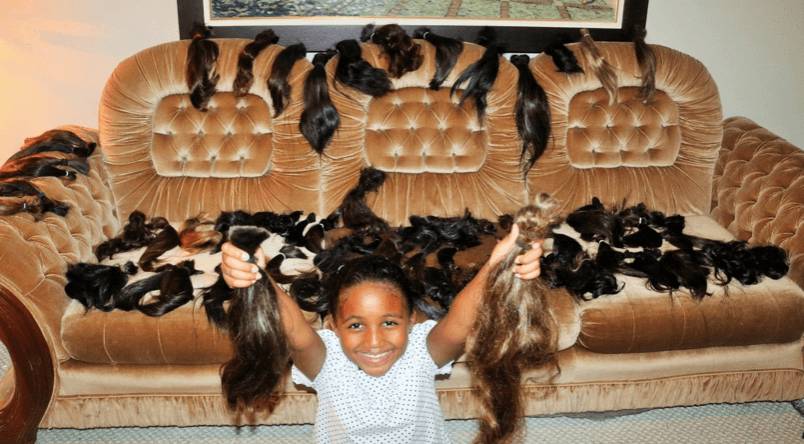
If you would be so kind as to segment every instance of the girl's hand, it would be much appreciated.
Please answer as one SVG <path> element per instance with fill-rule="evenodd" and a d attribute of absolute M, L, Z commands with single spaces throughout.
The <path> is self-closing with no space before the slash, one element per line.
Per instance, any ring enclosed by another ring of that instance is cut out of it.
<path fill-rule="evenodd" d="M 524 253 L 516 257 L 514 271 L 517 277 L 528 280 L 537 278 L 540 274 L 540 258 L 543 254 L 542 245 L 542 241 L 538 240 L 533 243 L 531 249 Z M 515 245 L 519 234 L 519 229 L 517 224 L 513 224 L 510 232 L 506 237 L 499 241 L 492 252 L 491 256 L 488 263 L 492 268 L 498 265 Z"/>
<path fill-rule="evenodd" d="M 229 242 L 225 242 L 221 247 L 222 255 L 221 272 L 225 281 L 230 288 L 245 288 L 254 284 L 259 278 L 259 268 L 265 268 L 265 258 L 261 247 L 255 252 L 256 264 L 248 262 L 249 255 L 236 247 Z"/>

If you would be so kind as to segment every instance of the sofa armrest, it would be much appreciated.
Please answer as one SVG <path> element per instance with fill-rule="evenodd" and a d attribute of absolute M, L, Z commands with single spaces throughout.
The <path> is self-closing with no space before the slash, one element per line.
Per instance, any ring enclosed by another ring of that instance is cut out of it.
<path fill-rule="evenodd" d="M 47 212 L 39 222 L 29 213 L 24 212 L 0 217 L 0 339 L 7 346 L 14 368 L 0 383 L 0 442 L 31 442 L 58 384 L 55 364 L 70 358 L 62 344 L 61 337 L 62 318 L 70 302 L 64 291 L 67 264 L 94 260 L 93 247 L 119 232 L 120 226 L 103 167 L 101 150 L 97 149 L 89 158 L 90 170 L 88 174 L 78 174 L 74 180 L 52 177 L 29 179 L 50 198 L 67 204 L 70 211 L 63 217 Z M 86 140 L 98 143 L 98 131 L 74 126 L 59 128 L 69 130 Z"/>
<path fill-rule="evenodd" d="M 782 247 L 788 254 L 790 262 L 789 276 L 800 286 L 804 288 L 804 151 L 745 117 L 732 117 L 724 121 L 723 141 L 714 173 L 711 211 L 710 215 L 739 239 L 745 240 L 754 245 L 773 244 Z"/>

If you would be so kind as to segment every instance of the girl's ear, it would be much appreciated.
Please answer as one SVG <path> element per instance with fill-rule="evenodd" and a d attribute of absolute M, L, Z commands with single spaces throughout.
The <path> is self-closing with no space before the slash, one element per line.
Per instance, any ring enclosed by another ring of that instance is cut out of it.
<path fill-rule="evenodd" d="M 339 336 L 339 333 L 337 329 L 333 318 L 331 314 L 327 314 L 323 320 L 323 327 L 331 330 L 335 332 L 336 336 Z"/>
<path fill-rule="evenodd" d="M 413 327 L 416 322 L 417 318 L 417 311 L 415 310 L 413 310 L 410 317 L 410 321 L 408 325 L 408 333 L 410 333 L 411 332 Z"/>

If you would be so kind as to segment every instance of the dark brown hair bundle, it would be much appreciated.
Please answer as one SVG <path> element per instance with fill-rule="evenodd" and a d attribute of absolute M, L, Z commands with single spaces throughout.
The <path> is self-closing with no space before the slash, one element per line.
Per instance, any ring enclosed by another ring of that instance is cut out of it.
<path fill-rule="evenodd" d="M 530 58 L 526 55 L 514 55 L 509 59 L 519 72 L 517 99 L 515 109 L 515 119 L 519 135 L 522 140 L 522 146 L 520 158 L 524 176 L 530 170 L 546 148 L 550 135 L 551 128 L 550 123 L 550 111 L 546 94 L 534 77 L 529 67 Z"/>
<path fill-rule="evenodd" d="M 472 98 L 476 107 L 479 123 L 483 120 L 487 103 L 486 95 L 493 86 L 499 72 L 500 59 L 503 48 L 494 42 L 496 34 L 492 28 L 486 27 L 479 32 L 478 43 L 487 48 L 480 59 L 473 63 L 463 71 L 452 86 L 450 93 L 454 94 L 462 84 L 467 83 L 458 103 L 462 105 L 466 99 Z"/>
<path fill-rule="evenodd" d="M 261 51 L 267 47 L 278 42 L 279 39 L 272 29 L 268 29 L 259 33 L 254 40 L 246 45 L 238 56 L 238 62 L 237 73 L 233 85 L 233 94 L 238 97 L 246 95 L 253 83 L 253 65 L 254 61 Z"/>
<path fill-rule="evenodd" d="M 356 40 L 351 39 L 338 42 L 335 47 L 338 52 L 339 57 L 334 76 L 339 83 L 356 89 L 365 94 L 375 97 L 379 97 L 388 93 L 393 88 L 387 72 L 383 69 L 375 68 L 362 57 L 362 50 L 359 44 Z"/>
<path fill-rule="evenodd" d="M 49 130 L 39 136 L 25 139 L 25 144 L 20 150 L 10 156 L 6 162 L 11 161 L 24 157 L 45 152 L 59 152 L 71 154 L 83 158 L 89 157 L 94 151 L 97 143 L 85 141 L 74 133 L 66 130 Z"/>
<path fill-rule="evenodd" d="M 514 217 L 520 231 L 517 244 L 501 262 L 490 272 L 485 289 L 482 308 L 478 313 L 468 352 L 472 382 L 480 403 L 479 432 L 474 443 L 504 443 L 516 440 L 521 432 L 524 413 L 521 385 L 522 370 L 532 368 L 554 363 L 557 346 L 556 322 L 548 306 L 547 296 L 550 290 L 541 279 L 525 280 L 515 277 L 513 270 L 516 257 L 531 248 L 531 244 L 538 239 L 545 239 L 560 220 L 557 212 L 559 203 L 549 195 L 541 194 L 533 205 L 522 208 Z"/>
<path fill-rule="evenodd" d="M 301 133 L 310 144 L 313 150 L 321 155 L 340 124 L 339 114 L 330 97 L 325 67 L 327 63 L 337 52 L 332 49 L 315 55 L 312 62 L 314 66 L 305 79 L 303 90 L 304 109 L 301 115 L 299 123 L 299 129 Z"/>
<path fill-rule="evenodd" d="M 34 154 L 12 160 L 9 160 L 0 167 L 0 179 L 15 178 L 56 177 L 72 180 L 76 179 L 76 173 L 80 173 L 85 175 L 89 173 L 89 165 L 85 158 L 75 158 L 71 159 L 67 158 L 51 157 L 44 154 Z"/>
<path fill-rule="evenodd" d="M 280 116 L 290 100 L 291 94 L 291 87 L 287 79 L 293 67 L 298 60 L 305 57 L 307 50 L 303 43 L 298 43 L 284 48 L 277 56 L 272 65 L 271 72 L 267 80 L 267 85 L 272 101 L 274 108 L 274 117 Z"/>
<path fill-rule="evenodd" d="M 458 58 L 463 50 L 463 42 L 460 40 L 435 34 L 426 27 L 421 27 L 414 30 L 413 37 L 426 40 L 436 48 L 436 71 L 429 85 L 431 90 L 439 90 L 443 83 L 450 74 L 457 62 Z"/>
<path fill-rule="evenodd" d="M 421 65 L 423 61 L 423 56 L 421 53 L 421 45 L 415 43 L 402 27 L 396 24 L 388 24 L 375 29 L 373 25 L 368 25 L 363 29 L 360 40 L 364 42 L 368 41 L 380 45 L 384 50 L 383 54 L 387 58 L 389 62 L 387 71 L 392 78 L 399 78 L 406 73 L 417 70 Z"/>
<path fill-rule="evenodd" d="M 223 365 L 221 376 L 224 397 L 230 409 L 234 410 L 248 408 L 259 402 L 267 402 L 270 406 L 283 391 L 283 385 L 290 362 L 290 349 L 281 317 L 278 296 L 273 283 L 265 270 L 260 270 L 260 279 L 251 287 L 232 290 L 232 298 L 227 317 L 227 328 L 234 346 L 234 357 Z M 229 234 L 232 244 L 252 256 L 270 233 L 264 229 L 256 227 L 239 227 L 230 227 Z"/>
<path fill-rule="evenodd" d="M 190 92 L 190 100 L 194 108 L 206 112 L 210 98 L 215 94 L 219 76 L 215 68 L 219 54 L 219 48 L 216 42 L 209 39 L 210 33 L 209 28 L 197 27 L 192 32 L 192 39 L 187 52 L 186 84 Z"/>
<path fill-rule="evenodd" d="M 50 198 L 36 186 L 27 180 L 21 179 L 9 179 L 4 181 L 0 181 L 0 215 L 10 215 L 25 212 L 32 214 L 37 221 L 41 220 L 45 212 L 50 212 L 60 216 L 66 216 L 69 210 L 69 206 L 65 203 Z"/>

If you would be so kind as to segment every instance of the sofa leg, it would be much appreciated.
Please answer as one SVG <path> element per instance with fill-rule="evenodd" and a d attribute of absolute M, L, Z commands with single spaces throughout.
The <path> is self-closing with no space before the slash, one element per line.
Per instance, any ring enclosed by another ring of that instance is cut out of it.
<path fill-rule="evenodd" d="M 53 361 L 45 338 L 34 318 L 20 300 L 5 289 L 0 287 L 0 329 L 0 340 L 5 344 L 13 365 L 0 383 L 0 443 L 27 444 L 35 442 L 39 425 L 51 400 L 55 379 Z"/>

